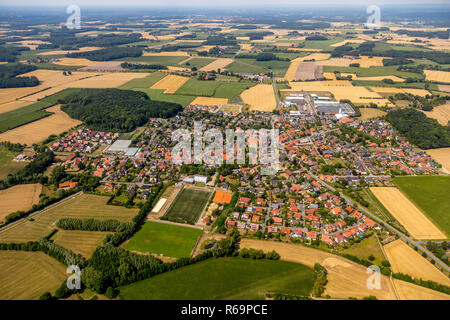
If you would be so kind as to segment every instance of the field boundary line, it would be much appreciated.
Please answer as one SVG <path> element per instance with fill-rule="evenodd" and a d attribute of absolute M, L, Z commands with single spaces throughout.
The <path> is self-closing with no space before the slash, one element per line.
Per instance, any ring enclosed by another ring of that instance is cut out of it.
<path fill-rule="evenodd" d="M 183 184 L 175 197 L 166 209 L 165 213 L 161 217 L 161 218 L 165 216 L 170 210 L 173 205 L 176 201 L 180 194 L 181 194 L 185 187 Z M 170 220 L 165 220 L 168 221 Z"/>
<path fill-rule="evenodd" d="M 393 288 L 394 294 L 396 295 L 397 299 L 397 300 L 401 300 L 396 288 L 396 287 L 393 281 L 392 274 L 392 269 L 390 272 L 389 279 L 391 284 Z M 378 244 L 381 249 L 382 252 L 385 259 L 385 260 L 389 262 L 389 260 L 383 246 L 382 246 L 377 234 L 375 232 L 375 236 L 377 240 L 377 242 Z"/>
<path fill-rule="evenodd" d="M 167 220 L 152 219 L 148 219 L 147 221 L 152 222 L 168 224 L 170 224 L 179 226 L 188 227 L 196 229 L 203 230 L 203 227 L 196 225 L 194 225 L 179 223 Z"/>
<path fill-rule="evenodd" d="M 191 251 L 189 256 L 192 257 L 196 250 L 199 244 L 200 240 L 202 237 L 204 233 L 203 227 L 202 229 L 202 233 L 199 235 L 193 248 Z"/>

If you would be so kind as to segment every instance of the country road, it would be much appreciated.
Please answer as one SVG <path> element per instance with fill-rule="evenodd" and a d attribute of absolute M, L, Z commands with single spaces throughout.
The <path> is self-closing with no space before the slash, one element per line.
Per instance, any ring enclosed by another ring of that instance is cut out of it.
<path fill-rule="evenodd" d="M 381 224 L 392 232 L 393 232 L 408 242 L 412 244 L 422 251 L 426 253 L 430 257 L 445 270 L 450 274 L 450 268 L 425 247 L 422 245 L 422 241 L 417 241 L 402 233 L 402 232 L 391 226 L 384 221 L 373 214 L 369 211 L 358 204 L 340 192 L 340 196 L 345 199 L 348 203 L 352 203 L 356 205 L 361 211 L 379 224 Z M 308 170 L 308 173 L 318 181 L 324 186 L 334 192 L 337 190 L 332 187 L 325 182 L 320 179 Z"/>

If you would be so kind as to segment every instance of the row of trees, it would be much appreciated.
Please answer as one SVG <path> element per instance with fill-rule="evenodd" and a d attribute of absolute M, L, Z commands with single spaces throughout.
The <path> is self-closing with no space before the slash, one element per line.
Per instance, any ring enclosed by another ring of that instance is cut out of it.
<path fill-rule="evenodd" d="M 85 58 L 92 61 L 106 61 L 128 57 L 140 57 L 142 54 L 142 48 L 134 46 L 126 47 L 111 47 L 98 50 L 81 52 L 74 52 L 66 55 L 67 57 L 76 58 Z"/>
<path fill-rule="evenodd" d="M 132 63 L 125 62 L 121 64 L 121 67 L 127 69 L 144 69 L 163 70 L 167 70 L 168 68 L 167 66 L 156 64 L 150 64 Z"/>

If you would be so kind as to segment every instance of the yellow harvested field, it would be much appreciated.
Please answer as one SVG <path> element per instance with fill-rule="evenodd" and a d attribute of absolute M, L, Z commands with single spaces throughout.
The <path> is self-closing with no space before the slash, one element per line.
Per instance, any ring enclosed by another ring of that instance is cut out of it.
<path fill-rule="evenodd" d="M 223 104 L 227 104 L 228 103 L 228 99 L 224 98 L 204 97 L 197 97 L 197 98 L 193 100 L 190 104 L 193 105 L 198 105 L 215 106 L 219 106 Z"/>
<path fill-rule="evenodd" d="M 63 55 L 71 53 L 84 52 L 93 51 L 98 50 L 103 48 L 100 47 L 81 47 L 83 48 L 79 48 L 79 50 L 57 50 L 45 52 L 40 53 L 40 55 Z"/>
<path fill-rule="evenodd" d="M 168 75 L 156 83 L 150 88 L 155 89 L 165 89 L 164 93 L 168 94 L 172 94 L 176 92 L 189 78 L 187 77 L 183 77 L 175 75 Z"/>
<path fill-rule="evenodd" d="M 421 111 L 423 112 L 430 118 L 436 119 L 440 124 L 445 126 L 449 124 L 450 118 L 450 104 L 444 104 L 446 105 L 442 105 L 434 107 L 432 111 Z"/>
<path fill-rule="evenodd" d="M 259 84 L 242 92 L 241 95 L 243 102 L 249 105 L 251 111 L 262 111 L 271 112 L 277 107 L 276 103 L 276 99 L 274 93 L 273 86 L 269 84 Z"/>
<path fill-rule="evenodd" d="M 236 37 L 236 40 L 241 40 L 246 41 L 250 40 L 250 37 L 248 36 L 239 36 L 241 37 Z"/>
<path fill-rule="evenodd" d="M 92 218 L 100 220 L 104 220 L 113 219 L 121 221 L 131 221 L 134 216 L 138 213 L 139 209 L 130 209 L 118 206 L 107 205 L 108 197 L 86 194 L 81 194 L 72 198 L 64 200 L 33 215 L 33 222 L 28 219 L 23 219 L 12 225 L 8 226 L 4 229 L 0 230 L 0 242 L 5 243 L 17 243 L 31 241 L 36 241 L 41 237 L 47 235 L 51 230 L 55 228 L 54 224 L 61 218 L 72 218 L 85 219 Z"/>
<path fill-rule="evenodd" d="M 444 293 L 427 288 L 426 287 L 418 286 L 408 282 L 396 279 L 393 279 L 394 285 L 399 296 L 400 300 L 450 300 L 450 296 Z"/>
<path fill-rule="evenodd" d="M 24 101 L 15 100 L 13 101 L 1 104 L 0 105 L 0 114 L 24 107 L 33 103 L 34 102 Z"/>
<path fill-rule="evenodd" d="M 429 149 L 425 151 L 428 154 L 439 163 L 441 164 L 444 170 L 448 174 L 450 174 L 450 146 L 446 148 Z"/>
<path fill-rule="evenodd" d="M 178 72 L 182 72 L 189 69 L 186 68 L 180 67 L 171 66 L 167 66 L 169 74 L 170 73 Z"/>
<path fill-rule="evenodd" d="M 300 64 L 306 60 L 310 60 L 314 59 L 316 61 L 325 60 L 329 58 L 331 54 L 323 53 L 314 53 L 303 57 L 301 57 L 291 60 L 291 62 L 288 69 L 285 74 L 284 79 L 288 81 L 291 81 L 296 80 L 297 71 L 299 68 Z"/>
<path fill-rule="evenodd" d="M 371 90 L 378 93 L 409 93 L 414 95 L 418 95 L 424 97 L 430 94 L 427 90 L 421 89 L 405 88 L 385 87 L 370 87 Z"/>
<path fill-rule="evenodd" d="M 250 51 L 253 47 L 251 44 L 243 43 L 245 44 L 240 44 L 242 50 L 246 51 Z"/>
<path fill-rule="evenodd" d="M 180 51 L 158 52 L 145 52 L 144 50 L 143 55 L 144 56 L 189 56 L 189 54 L 188 53 L 184 51 Z"/>
<path fill-rule="evenodd" d="M 81 58 L 59 58 L 57 62 L 54 62 L 54 64 L 70 66 L 88 66 L 92 65 L 97 64 L 97 62 L 88 60 L 89 59 Z"/>
<path fill-rule="evenodd" d="M 360 108 L 361 115 L 359 118 L 359 119 L 364 121 L 365 120 L 371 119 L 383 116 L 387 113 L 386 112 L 379 109 L 373 108 Z"/>
<path fill-rule="evenodd" d="M 351 75 L 352 76 L 352 80 L 364 80 L 381 81 L 384 79 L 389 79 L 394 81 L 395 82 L 404 82 L 405 80 L 405 79 L 395 76 L 391 75 L 385 76 L 380 76 L 362 77 L 358 77 L 356 74 L 352 73 L 341 73 L 342 78 L 343 77 Z"/>
<path fill-rule="evenodd" d="M 388 100 L 379 95 L 378 93 L 369 91 L 366 87 L 355 86 L 345 85 L 349 81 L 342 82 L 342 80 L 338 83 L 341 85 L 333 85 L 328 81 L 323 84 L 317 85 L 317 81 L 307 82 L 290 82 L 291 89 L 283 89 L 280 91 L 297 91 L 328 92 L 332 93 L 337 101 L 343 99 L 347 99 L 351 101 L 356 104 L 363 104 L 374 103 L 380 106 L 386 106 L 384 105 L 392 106 L 392 103 Z"/>
<path fill-rule="evenodd" d="M 72 75 L 68 76 L 63 76 L 62 71 L 50 70 L 44 70 L 40 69 L 27 73 L 23 74 L 23 76 L 36 76 L 42 83 L 37 86 L 33 87 L 18 88 L 0 89 L 0 104 L 14 101 L 21 98 L 25 101 L 37 101 L 37 97 L 41 96 L 41 91 L 50 88 L 58 86 L 63 89 L 65 84 L 84 78 L 99 75 L 91 72 L 72 72 Z M 33 93 L 39 93 L 35 98 Z M 61 91 L 60 89 L 55 92 Z"/>
<path fill-rule="evenodd" d="M 0 190 L 0 222 L 4 220 L 7 215 L 16 211 L 26 211 L 31 209 L 32 205 L 39 203 L 39 196 L 42 190 L 42 184 L 25 184 L 23 185 L 17 185 L 4 190 Z"/>
<path fill-rule="evenodd" d="M 361 68 L 368 68 L 374 66 L 383 66 L 383 64 L 382 60 L 386 58 L 384 57 L 373 57 L 361 56 L 361 58 L 359 59 L 354 59 L 353 62 L 355 63 L 359 63 Z"/>
<path fill-rule="evenodd" d="M 29 145 L 42 141 L 52 134 L 58 135 L 82 123 L 81 121 L 70 118 L 67 114 L 60 109 L 60 104 L 46 109 L 46 111 L 55 113 L 49 116 L 18 127 L 0 134 L 0 141 L 7 141 Z"/>
<path fill-rule="evenodd" d="M 439 82 L 446 83 L 450 83 L 450 72 L 433 70 L 424 70 L 424 72 L 426 76 L 426 80 Z"/>
<path fill-rule="evenodd" d="M 424 280 L 429 280 L 449 286 L 450 286 L 450 279 L 417 252 L 400 239 L 398 239 L 384 246 L 385 251 L 393 272 L 399 272 L 410 275 L 414 278 L 420 278 Z"/>
<path fill-rule="evenodd" d="M 222 70 L 227 66 L 233 62 L 233 59 L 229 58 L 219 58 L 209 64 L 199 69 L 201 71 L 217 71 L 217 69 L 222 69 Z"/>
<path fill-rule="evenodd" d="M 371 187 L 370 190 L 383 205 L 406 229 L 411 235 L 411 237 L 419 240 L 434 239 L 446 239 L 446 235 L 428 219 L 425 214 L 418 209 L 400 190 L 395 187 Z"/>
<path fill-rule="evenodd" d="M 37 300 L 44 292 L 48 291 L 53 293 L 62 283 L 67 278 L 66 267 L 55 259 L 41 252 L 10 251 L 2 250 L 0 253 L 0 300 Z"/>
<path fill-rule="evenodd" d="M 319 65 L 326 66 L 338 66 L 347 67 L 353 62 L 351 59 L 339 58 L 332 58 L 330 59 L 317 62 Z"/>
<path fill-rule="evenodd" d="M 76 253 L 80 254 L 89 259 L 97 247 L 102 245 L 104 239 L 108 232 L 89 231 L 69 230 L 58 230 L 56 233 L 51 239 L 54 243 L 63 247 L 71 250 Z"/>
<path fill-rule="evenodd" d="M 448 92 L 450 92 L 450 85 L 445 85 L 439 84 L 438 87 L 439 91 Z"/>
<path fill-rule="evenodd" d="M 370 295 L 374 295 L 379 299 L 395 299 L 396 297 L 388 277 L 381 275 L 381 290 L 371 290 L 366 287 L 367 279 L 369 275 L 366 272 L 366 267 L 355 263 L 342 257 L 326 252 L 300 245 L 280 242 L 255 240 L 251 239 L 242 239 L 240 243 L 240 248 L 254 248 L 266 252 L 274 250 L 280 255 L 281 259 L 304 264 L 312 268 L 315 263 L 319 263 L 327 269 L 328 275 L 327 274 L 328 282 L 326 285 L 324 295 L 328 294 L 333 298 L 340 298 L 347 299 L 350 297 L 362 298 Z"/>
<path fill-rule="evenodd" d="M 323 77 L 327 79 L 336 80 L 336 76 L 334 72 L 324 72 L 323 75 Z"/>
<path fill-rule="evenodd" d="M 36 50 L 37 47 L 42 44 L 51 44 L 51 43 L 47 41 L 37 40 L 23 40 L 21 41 L 16 42 L 13 44 L 16 44 L 30 48 L 30 50 Z"/>

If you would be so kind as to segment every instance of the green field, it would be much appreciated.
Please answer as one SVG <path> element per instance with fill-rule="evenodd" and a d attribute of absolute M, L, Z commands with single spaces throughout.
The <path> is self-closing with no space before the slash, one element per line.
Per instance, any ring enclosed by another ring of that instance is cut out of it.
<path fill-rule="evenodd" d="M 53 114 L 42 109 L 55 105 L 60 98 L 79 89 L 72 88 L 61 91 L 48 97 L 44 98 L 37 102 L 27 106 L 17 109 L 1 114 L 0 121 L 0 133 L 42 118 Z"/>
<path fill-rule="evenodd" d="M 205 81 L 193 79 L 189 79 L 186 83 L 177 90 L 175 94 L 178 95 L 190 96 L 188 95 L 197 96 L 201 96 L 232 99 L 233 98 L 240 95 L 243 91 L 257 84 L 254 82 L 236 82 L 214 81 Z"/>
<path fill-rule="evenodd" d="M 131 80 L 120 87 L 118 88 L 123 89 L 144 88 L 148 88 L 150 87 L 160 80 L 164 78 L 167 74 L 159 72 L 155 72 L 144 78 L 139 78 Z"/>
<path fill-rule="evenodd" d="M 266 292 L 302 295 L 309 296 L 313 286 L 314 278 L 314 272 L 306 266 L 286 261 L 260 260 L 233 258 L 221 258 L 219 259 L 210 259 L 141 281 L 120 288 L 120 298 L 127 300 L 149 300 L 176 299 L 183 300 L 188 299 L 211 300 L 228 299 L 245 300 L 254 299 L 263 300 Z"/>
<path fill-rule="evenodd" d="M 170 102 L 177 103 L 183 106 L 184 107 L 190 104 L 195 98 L 195 96 L 190 96 L 175 94 L 164 94 L 165 89 L 160 89 L 140 88 L 133 88 L 133 90 L 145 92 L 152 100 Z"/>
<path fill-rule="evenodd" d="M 190 68 L 195 67 L 198 69 L 199 69 L 211 63 L 217 59 L 209 58 L 192 58 L 182 65 L 183 67 L 187 67 Z"/>
<path fill-rule="evenodd" d="M 372 235 L 371 237 L 363 239 L 360 243 L 356 243 L 349 248 L 342 251 L 342 253 L 349 254 L 365 260 L 370 261 L 368 257 L 371 255 L 373 255 L 375 259 L 372 261 L 374 264 L 381 265 L 381 261 L 385 260 L 382 250 L 375 235 Z"/>
<path fill-rule="evenodd" d="M 169 257 L 181 258 L 189 256 L 198 238 L 201 234 L 202 230 L 194 228 L 180 226 L 172 224 L 148 221 L 143 226 L 130 240 L 125 249 L 136 251 L 153 253 L 156 254 L 162 254 Z"/>
<path fill-rule="evenodd" d="M 425 89 L 425 87 L 428 83 L 430 91 L 431 90 L 438 90 L 438 88 L 437 84 L 431 83 L 418 82 L 416 83 L 396 82 L 393 84 L 387 84 L 381 81 L 363 80 L 352 80 L 352 84 L 355 86 L 363 86 L 368 87 L 366 86 L 375 87 L 386 87 L 407 88 L 412 88 Z"/>
<path fill-rule="evenodd" d="M 4 179 L 6 178 L 8 174 L 13 174 L 15 173 L 28 164 L 28 162 L 19 162 L 11 161 L 18 153 L 7 150 L 6 148 L 0 147 L 0 180 Z"/>
<path fill-rule="evenodd" d="M 185 188 L 181 191 L 180 191 L 176 198 L 167 212 L 164 216 L 165 219 L 177 222 L 195 224 L 199 218 L 202 211 L 206 204 L 211 193 L 207 191 Z"/>
<path fill-rule="evenodd" d="M 450 199 L 449 195 L 450 185 L 450 176 L 418 176 L 414 177 L 397 177 L 393 179 L 394 182 L 401 191 L 427 215 L 449 238 L 450 236 Z"/>
<path fill-rule="evenodd" d="M 283 76 L 291 63 L 288 61 L 279 61 L 275 60 L 269 61 L 258 61 L 255 59 L 250 59 L 244 58 L 246 59 L 237 59 L 232 63 L 226 66 L 226 70 L 231 71 L 237 73 L 264 73 L 273 72 L 275 76 Z"/>

